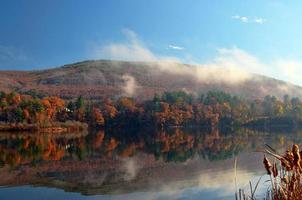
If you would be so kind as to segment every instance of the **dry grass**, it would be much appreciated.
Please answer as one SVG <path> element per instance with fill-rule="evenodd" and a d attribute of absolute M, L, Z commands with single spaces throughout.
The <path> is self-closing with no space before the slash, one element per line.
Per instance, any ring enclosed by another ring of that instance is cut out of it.
<path fill-rule="evenodd" d="M 302 152 L 297 144 L 294 144 L 291 149 L 289 149 L 282 155 L 278 154 L 273 148 L 269 147 L 264 152 L 265 154 L 263 160 L 264 167 L 267 173 L 270 178 L 270 185 L 265 196 L 260 199 L 273 200 L 302 200 L 302 184 L 301 180 L 302 176 L 302 159 L 301 161 Z M 236 199 L 245 200 L 252 200 L 256 199 L 254 195 L 257 188 L 260 180 L 253 189 L 250 181 L 250 188 L 251 194 L 246 194 L 241 188 L 236 194 Z M 268 156 L 272 157 L 274 161 L 272 162 L 266 157 Z"/>

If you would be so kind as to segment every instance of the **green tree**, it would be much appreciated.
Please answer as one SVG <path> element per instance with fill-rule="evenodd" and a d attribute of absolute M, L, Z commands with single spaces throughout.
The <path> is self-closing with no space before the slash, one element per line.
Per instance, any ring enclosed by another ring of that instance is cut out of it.
<path fill-rule="evenodd" d="M 77 109 L 80 109 L 84 107 L 84 99 L 81 97 L 83 96 L 79 96 L 76 101 L 75 104 Z"/>

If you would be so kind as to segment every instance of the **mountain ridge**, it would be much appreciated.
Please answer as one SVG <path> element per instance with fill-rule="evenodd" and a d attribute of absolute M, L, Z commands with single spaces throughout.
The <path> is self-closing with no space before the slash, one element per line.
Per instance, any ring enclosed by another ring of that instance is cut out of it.
<path fill-rule="evenodd" d="M 0 90 L 7 92 L 12 91 L 16 91 L 25 93 L 28 91 L 36 91 L 48 95 L 55 95 L 67 99 L 74 98 L 80 95 L 90 99 L 107 98 L 115 98 L 122 95 L 145 99 L 149 99 L 156 93 L 162 93 L 165 91 L 170 91 L 183 90 L 195 94 L 204 93 L 210 90 L 219 90 L 250 99 L 261 98 L 267 95 L 273 95 L 281 98 L 286 94 L 297 97 L 302 97 L 302 87 L 277 79 L 256 74 L 249 74 L 239 71 L 231 71 L 227 69 L 215 68 L 209 70 L 201 66 L 168 62 L 141 62 L 123 61 L 101 60 L 87 60 L 53 68 L 37 70 L 23 71 L 16 71 L 10 70 L 0 71 Z"/>

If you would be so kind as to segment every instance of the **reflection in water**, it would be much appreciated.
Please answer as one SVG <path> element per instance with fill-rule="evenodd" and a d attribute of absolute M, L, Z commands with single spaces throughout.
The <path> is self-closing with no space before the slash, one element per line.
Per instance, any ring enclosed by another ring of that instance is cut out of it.
<path fill-rule="evenodd" d="M 117 199 L 121 198 L 138 199 L 143 191 L 143 198 L 155 199 L 195 197 L 202 196 L 211 199 L 222 197 L 232 199 L 234 191 L 234 156 L 238 157 L 237 181 L 239 186 L 243 187 L 251 179 L 263 174 L 261 160 L 263 155 L 253 152 L 267 144 L 283 151 L 282 147 L 288 146 L 294 142 L 302 144 L 298 136 L 302 133 L 273 134 L 257 132 L 245 129 L 241 129 L 233 133 L 221 133 L 217 130 L 210 131 L 191 129 L 170 129 L 172 130 L 146 131 L 103 131 L 88 134 L 84 133 L 62 134 L 51 135 L 47 134 L 35 134 L 26 133 L 20 134 L 0 133 L 0 185 L 11 187 L 4 189 L 0 189 L 0 196 L 7 194 L 24 185 L 31 185 L 56 188 L 77 193 L 76 199 L 93 199 L 97 196 L 81 196 L 85 195 L 97 195 L 98 199 Z M 63 197 L 76 194 L 64 193 L 59 190 L 52 190 L 58 195 Z M 26 195 L 25 187 L 21 187 L 16 194 Z M 48 190 L 44 188 L 31 189 L 32 190 Z M 27 199 L 33 199 L 30 194 Z"/>

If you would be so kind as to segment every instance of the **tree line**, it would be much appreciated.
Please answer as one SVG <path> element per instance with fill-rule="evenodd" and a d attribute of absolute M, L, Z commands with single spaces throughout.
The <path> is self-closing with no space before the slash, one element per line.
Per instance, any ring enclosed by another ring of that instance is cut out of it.
<path fill-rule="evenodd" d="M 275 120 L 279 125 L 283 123 L 292 126 L 299 126 L 302 121 L 302 101 L 298 98 L 285 95 L 283 99 L 279 99 L 273 96 L 267 96 L 261 99 L 249 100 L 220 91 L 209 91 L 205 94 L 195 95 L 180 91 L 173 92 L 164 92 L 162 95 L 156 94 L 152 100 L 141 101 L 138 99 L 126 97 L 121 97 L 114 99 L 104 99 L 97 101 L 84 100 L 81 96 L 74 100 L 67 101 L 55 96 L 45 97 L 40 97 L 35 95 L 19 94 L 15 92 L 8 93 L 0 92 L 0 122 L 8 124 L 22 123 L 25 124 L 36 124 L 43 125 L 58 122 L 77 121 L 86 123 L 93 127 L 109 127 L 107 128 L 126 127 L 131 128 L 148 126 L 153 127 L 190 126 L 206 126 L 210 127 L 217 126 L 263 125 L 264 123 L 269 124 L 273 124 Z"/>

